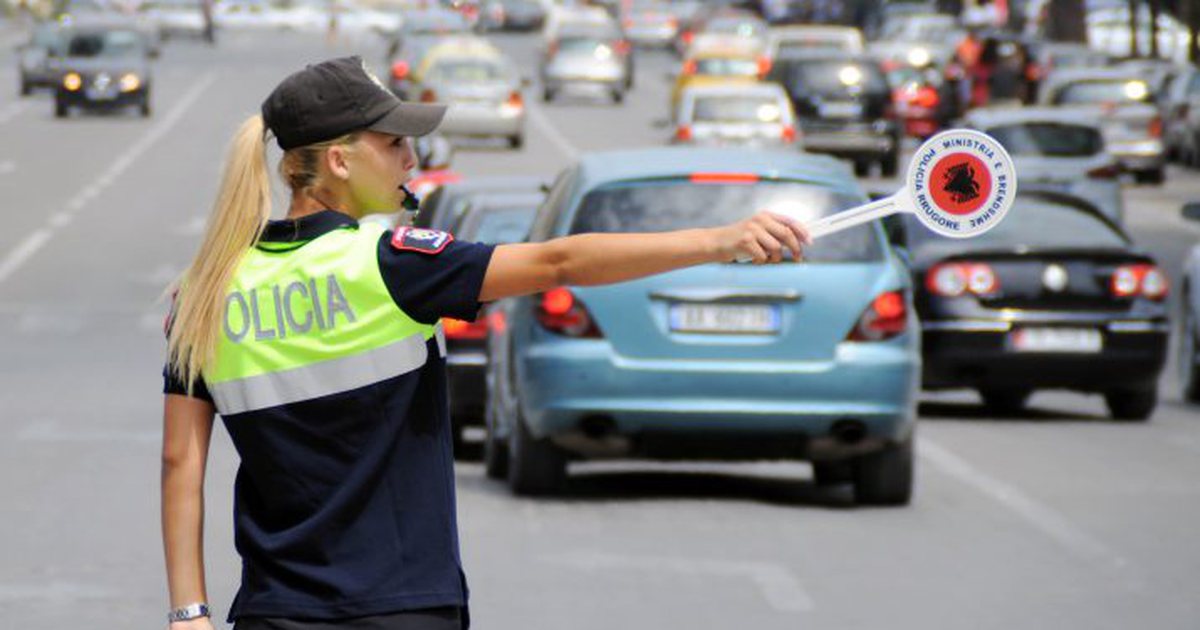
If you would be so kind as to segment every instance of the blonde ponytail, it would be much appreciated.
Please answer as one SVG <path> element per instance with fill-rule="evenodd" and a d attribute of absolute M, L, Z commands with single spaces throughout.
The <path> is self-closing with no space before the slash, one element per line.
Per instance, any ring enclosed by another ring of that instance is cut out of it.
<path fill-rule="evenodd" d="M 171 370 L 187 385 L 189 393 L 202 370 L 214 358 L 224 315 L 226 294 L 237 267 L 245 253 L 257 240 L 271 213 L 270 176 L 267 166 L 263 119 L 258 114 L 246 120 L 237 132 L 228 155 L 218 197 L 208 221 L 201 247 L 190 265 L 181 276 L 168 334 L 168 360 Z"/>

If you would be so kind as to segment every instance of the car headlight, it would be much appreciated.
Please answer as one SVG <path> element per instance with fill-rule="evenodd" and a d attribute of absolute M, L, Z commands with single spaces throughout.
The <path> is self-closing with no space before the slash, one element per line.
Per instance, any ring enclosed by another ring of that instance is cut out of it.
<path fill-rule="evenodd" d="M 78 91 L 82 86 L 82 78 L 78 73 L 70 72 L 63 77 L 62 85 L 69 91 Z"/>
<path fill-rule="evenodd" d="M 140 79 L 135 73 L 128 73 L 121 76 L 119 82 L 119 87 L 122 92 L 133 92 L 140 88 L 142 84 Z"/>
<path fill-rule="evenodd" d="M 931 54 L 927 49 L 920 47 L 912 49 L 908 52 L 907 57 L 909 64 L 914 66 L 921 67 L 930 63 L 931 59 Z"/>

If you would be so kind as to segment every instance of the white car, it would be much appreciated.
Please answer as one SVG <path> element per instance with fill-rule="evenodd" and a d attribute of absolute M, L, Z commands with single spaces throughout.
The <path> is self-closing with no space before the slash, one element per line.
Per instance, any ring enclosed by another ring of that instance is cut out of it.
<path fill-rule="evenodd" d="M 1114 57 L 1129 57 L 1131 49 L 1129 11 L 1127 7 L 1114 7 L 1090 11 L 1086 18 L 1088 42 L 1091 47 Z M 1159 13 L 1157 23 L 1159 56 L 1182 63 L 1187 61 L 1190 36 L 1185 25 L 1164 11 Z M 1150 51 L 1150 15 L 1148 5 L 1141 2 L 1138 14 L 1138 56 L 1148 55 Z"/>
<path fill-rule="evenodd" d="M 674 119 L 678 122 L 672 143 L 709 146 L 741 146 L 771 148 L 787 148 L 797 145 L 798 131 L 795 115 L 786 91 L 776 82 L 744 85 L 700 85 L 688 87 L 683 91 Z"/>
<path fill-rule="evenodd" d="M 863 33 L 857 28 L 845 26 L 817 25 L 770 27 L 767 34 L 766 43 L 767 53 L 772 59 L 814 53 L 840 53 L 852 56 L 860 55 L 865 49 Z"/>
<path fill-rule="evenodd" d="M 974 109 L 962 121 L 968 127 L 981 130 L 996 138 L 1012 156 L 1020 187 L 1066 193 L 1089 201 L 1116 225 L 1123 226 L 1124 209 L 1119 162 L 1107 151 L 1100 121 L 1084 112 L 1062 108 L 997 108 Z"/>

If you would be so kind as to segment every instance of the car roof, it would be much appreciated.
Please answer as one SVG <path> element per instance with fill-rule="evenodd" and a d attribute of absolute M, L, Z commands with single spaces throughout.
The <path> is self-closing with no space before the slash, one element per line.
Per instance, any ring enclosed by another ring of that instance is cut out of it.
<path fill-rule="evenodd" d="M 964 118 L 964 122 L 970 127 L 985 128 L 999 125 L 1038 122 L 1044 122 L 1075 125 L 1100 128 L 1100 121 L 1075 108 L 1042 106 L 1044 107 L 999 107 L 981 108 L 970 111 Z"/>
<path fill-rule="evenodd" d="M 698 172 L 709 173 L 753 173 L 765 179 L 793 179 L 825 184 L 856 195 L 862 191 L 846 164 L 829 156 L 803 153 L 796 151 L 722 147 L 718 148 L 688 147 L 652 147 L 640 149 L 594 152 L 585 154 L 579 159 L 578 165 L 583 191 L 612 183 L 631 180 L 685 177 Z"/>

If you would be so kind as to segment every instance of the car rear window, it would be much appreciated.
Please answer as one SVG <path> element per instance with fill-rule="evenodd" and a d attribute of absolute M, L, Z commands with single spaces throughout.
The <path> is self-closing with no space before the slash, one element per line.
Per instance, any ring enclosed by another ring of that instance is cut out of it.
<path fill-rule="evenodd" d="M 822 60 L 798 63 L 794 65 L 791 78 L 794 85 L 800 91 L 822 95 L 835 95 L 888 92 L 888 86 L 885 75 L 876 64 L 865 62 L 851 62 L 835 60 Z"/>
<path fill-rule="evenodd" d="M 592 233 L 655 232 L 718 226 L 749 217 L 758 210 L 773 210 L 806 222 L 864 202 L 859 197 L 813 184 L 789 181 L 762 181 L 750 183 L 698 183 L 685 178 L 620 182 L 595 189 L 586 194 L 574 218 L 570 233 Z M 881 258 L 882 250 L 876 231 L 867 224 L 822 238 L 806 251 L 806 260 L 813 262 L 853 262 L 874 261 Z"/>
<path fill-rule="evenodd" d="M 523 206 L 501 207 L 483 206 L 469 212 L 463 219 L 460 228 L 456 231 L 462 238 L 477 242 L 496 244 L 520 242 L 526 240 L 537 210 L 536 206 L 530 207 Z"/>
<path fill-rule="evenodd" d="M 692 119 L 696 122 L 741 122 L 764 123 L 781 123 L 784 113 L 784 105 L 779 98 L 768 96 L 733 96 L 707 96 L 695 98 Z"/>
<path fill-rule="evenodd" d="M 1128 245 L 1124 236 L 1099 217 L 1077 207 L 1040 197 L 1019 197 L 1003 221 L 987 232 L 969 239 L 970 249 L 994 249 L 1011 250 L 1020 248 L 1043 249 L 1100 248 L 1120 248 Z M 911 214 L 906 220 L 909 246 L 914 255 L 928 254 L 932 250 L 963 248 L 963 241 L 938 235 L 922 226 Z"/>
<path fill-rule="evenodd" d="M 567 37 L 560 39 L 558 47 L 560 51 L 565 52 L 590 53 L 595 53 L 599 47 L 604 46 L 611 53 L 612 51 L 607 42 L 600 39 L 588 37 Z M 601 57 L 605 54 L 601 52 Z"/>
<path fill-rule="evenodd" d="M 487 60 L 471 59 L 446 59 L 434 62 L 429 71 L 430 78 L 441 81 L 455 81 L 470 82 L 493 81 L 501 80 L 505 78 L 504 70 L 501 65 Z"/>
<path fill-rule="evenodd" d="M 1027 123 L 997 126 L 987 130 L 1010 154 L 1019 155 L 1061 157 L 1080 157 L 1091 156 L 1104 151 L 1104 145 L 1101 133 L 1098 129 L 1086 126 L 1057 123 Z"/>
<path fill-rule="evenodd" d="M 1139 80 L 1088 80 L 1071 83 L 1060 89 L 1056 95 L 1055 102 L 1059 104 L 1089 104 L 1109 102 L 1152 102 L 1152 94 L 1146 82 Z"/>
<path fill-rule="evenodd" d="M 762 27 L 754 21 L 740 19 L 728 18 L 726 19 L 715 19 L 710 21 L 703 30 L 707 33 L 715 33 L 735 35 L 742 37 L 757 37 L 762 35 Z"/>
<path fill-rule="evenodd" d="M 696 74 L 718 76 L 757 76 L 760 69 L 758 61 L 751 59 L 711 57 L 696 59 Z"/>

